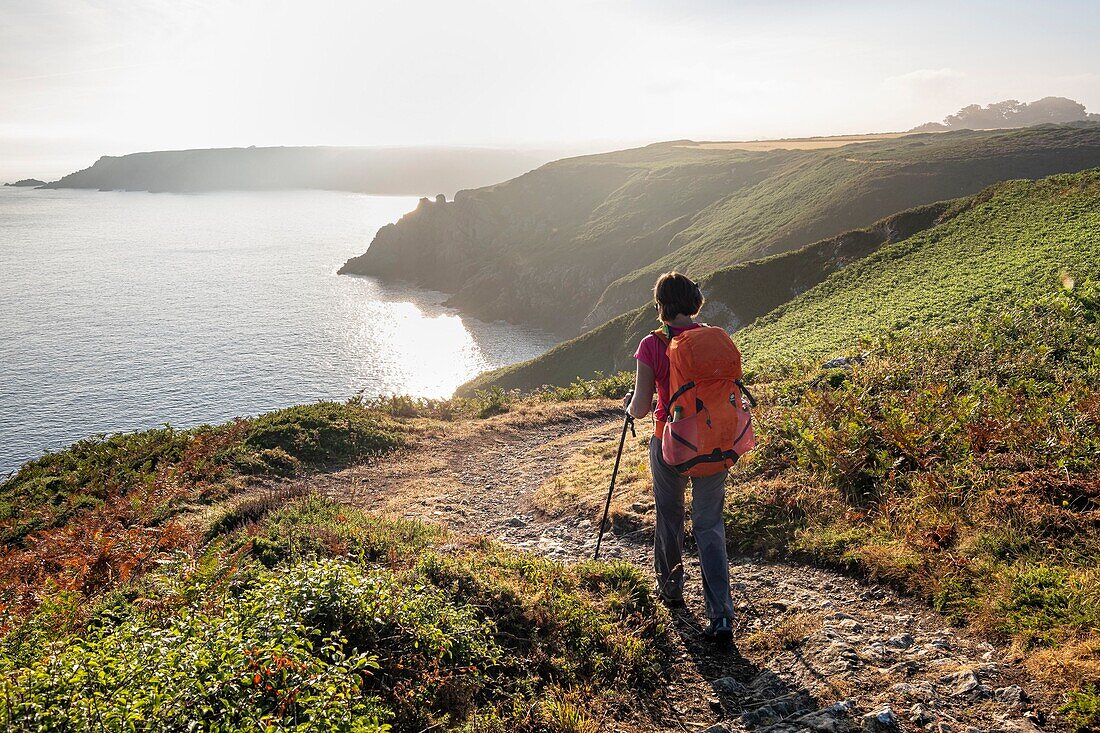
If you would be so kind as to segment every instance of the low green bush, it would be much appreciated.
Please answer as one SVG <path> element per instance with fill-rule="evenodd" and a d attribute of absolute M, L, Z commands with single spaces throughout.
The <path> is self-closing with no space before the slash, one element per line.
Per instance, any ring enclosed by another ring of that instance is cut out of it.
<path fill-rule="evenodd" d="M 883 580 L 925 599 L 957 621 L 971 623 L 1028 651 L 1084 648 L 1100 636 L 1100 537 L 1096 527 L 1100 499 L 1100 292 L 1087 281 L 1044 298 L 1012 306 L 982 321 L 885 336 L 870 344 L 867 358 L 835 378 L 832 370 L 804 370 L 760 385 L 761 407 L 755 412 L 759 447 L 735 467 L 727 506 L 731 543 L 737 549 L 780 549 L 800 558 Z M 1092 672 L 1074 672 L 1076 684 L 1093 684 Z M 1098 669 L 1091 659 L 1069 667 L 1080 670 Z"/>
<path fill-rule="evenodd" d="M 623 371 L 612 375 L 607 375 L 598 371 L 593 379 L 584 379 L 578 378 L 566 387 L 545 386 L 533 392 L 534 398 L 545 401 L 568 401 L 590 399 L 601 397 L 615 399 L 620 399 L 634 388 L 634 376 L 632 372 Z"/>
<path fill-rule="evenodd" d="M 1070 693 L 1068 701 L 1059 710 L 1065 715 L 1077 733 L 1087 733 L 1100 729 L 1100 686 L 1092 685 L 1084 689 Z"/>
<path fill-rule="evenodd" d="M 460 544 L 437 527 L 405 520 L 386 519 L 315 496 L 291 498 L 285 506 L 249 514 L 248 522 L 222 522 L 208 533 L 211 541 L 198 557 L 167 565 L 99 604 L 87 623 L 65 629 L 50 622 L 66 612 L 63 594 L 7 633 L 0 643 L 1 698 L 0 726 L 8 729 L 201 730 L 485 731 L 591 730 L 592 721 L 643 717 L 669 656 L 665 615 L 656 606 L 647 576 L 626 563 L 565 565 L 484 542 Z"/>

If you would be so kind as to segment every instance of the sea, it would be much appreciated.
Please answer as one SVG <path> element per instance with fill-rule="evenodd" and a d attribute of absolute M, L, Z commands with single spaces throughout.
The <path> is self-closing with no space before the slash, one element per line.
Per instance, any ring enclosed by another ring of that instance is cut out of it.
<path fill-rule="evenodd" d="M 442 305 L 447 295 L 405 284 L 335 274 L 345 260 L 366 250 L 377 229 L 416 207 L 417 199 L 321 191 L 231 192 L 179 194 L 0 187 L 0 481 L 28 460 L 88 436 L 170 425 L 184 428 L 313 401 L 396 394 L 439 398 L 480 372 L 537 356 L 556 343 L 550 333 L 506 323 L 474 320 Z"/>

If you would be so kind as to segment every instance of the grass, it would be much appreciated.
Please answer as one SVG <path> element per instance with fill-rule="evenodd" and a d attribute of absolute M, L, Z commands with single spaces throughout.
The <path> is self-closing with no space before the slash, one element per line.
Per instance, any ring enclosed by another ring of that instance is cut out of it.
<path fill-rule="evenodd" d="M 813 150 L 840 147 L 853 144 L 904 137 L 912 133 L 877 133 L 860 135 L 843 135 L 819 137 L 742 141 L 713 142 L 683 144 L 679 147 L 693 147 L 705 149 L 728 150 L 750 150 L 765 151 L 777 149 L 798 150 Z"/>
<path fill-rule="evenodd" d="M 755 632 L 744 638 L 743 647 L 758 653 L 766 652 L 772 654 L 798 648 L 807 637 L 821 628 L 822 622 L 820 616 L 813 614 L 800 612 L 785 617 L 772 626 Z"/>
<path fill-rule="evenodd" d="M 201 536 L 177 517 L 191 505 L 214 503 L 263 478 L 288 476 L 298 471 L 343 464 L 383 454 L 404 442 L 398 425 L 355 399 L 346 403 L 323 402 L 293 407 L 217 426 L 205 426 L 183 431 L 168 427 L 135 433 L 102 436 L 78 442 L 69 448 L 29 462 L 0 486 L 0 537 L 4 544 L 4 562 L 0 572 L 0 632 L 41 603 L 41 588 L 50 586 L 91 600 L 156 568 L 176 550 L 190 550 L 201 543 Z"/>
<path fill-rule="evenodd" d="M 885 244 L 901 241 L 956 216 L 967 204 L 963 201 L 943 202 L 891 215 L 862 230 L 853 231 L 809 245 L 796 251 L 768 257 L 715 273 L 701 282 L 708 301 L 700 317 L 706 322 L 734 331 L 786 303 L 795 293 L 809 289 Z M 596 382 L 602 377 L 602 370 L 633 369 L 633 354 L 639 340 L 658 326 L 651 305 L 634 310 L 528 361 L 484 373 L 459 388 L 458 393 L 471 395 L 480 390 L 496 388 L 529 389 L 538 385 L 567 385 L 578 375 L 596 375 Z"/>
<path fill-rule="evenodd" d="M 1064 714 L 1072 726 L 1078 731 L 1094 730 L 1100 722 L 1100 689 L 1095 684 L 1088 688 L 1070 693 L 1069 701 L 1059 709 Z"/>
<path fill-rule="evenodd" d="M 984 187 L 1009 178 L 1033 178 L 1100 165 L 1100 125 L 1039 126 L 1018 130 L 916 134 L 833 149 L 752 151 L 708 148 L 681 141 L 558 161 L 501 184 L 459 193 L 453 203 L 423 205 L 393 226 L 382 228 L 366 253 L 346 263 L 344 272 L 407 279 L 454 294 L 450 303 L 483 320 L 504 319 L 540 325 L 571 337 L 644 305 L 658 273 L 679 268 L 700 279 L 728 267 L 788 251 L 859 228 L 906 209 L 977 193 Z"/>
<path fill-rule="evenodd" d="M 560 516 L 567 513 L 589 516 L 597 523 L 600 519 L 605 501 L 613 462 L 618 448 L 618 435 L 597 442 L 566 458 L 560 470 L 537 489 L 533 497 L 533 504 L 541 511 L 551 516 Z M 654 511 L 648 465 L 648 445 L 652 430 L 646 422 L 639 421 L 637 425 L 637 437 L 627 435 L 609 515 L 612 526 L 620 529 L 637 527 L 646 523 L 645 517 Z"/>
<path fill-rule="evenodd" d="M 1 488 L 9 506 L 0 587 L 0 727 L 8 729 L 190 730 L 200 720 L 205 730 L 490 731 L 592 731 L 614 721 L 623 730 L 652 728 L 652 698 L 668 666 L 667 616 L 655 605 L 647 575 L 625 563 L 585 563 L 567 566 L 414 521 L 386 518 L 306 493 L 302 481 L 280 482 L 296 473 L 337 467 L 381 455 L 403 443 L 406 433 L 596 395 L 620 387 L 616 377 L 601 384 L 574 384 L 518 402 L 515 394 L 493 389 L 471 399 L 415 400 L 398 397 L 300 406 L 222 425 L 179 431 L 171 428 L 95 438 L 27 464 Z"/>
<path fill-rule="evenodd" d="M 1095 167 L 1100 161 L 1100 127 L 1046 127 L 1006 131 L 917 135 L 859 144 L 854 160 L 851 148 L 791 153 L 790 162 L 756 185 L 738 190 L 695 216 L 689 225 L 672 239 L 664 256 L 607 286 L 595 311 L 608 318 L 641 304 L 659 273 L 681 267 L 698 278 L 739 263 L 790 250 L 859 227 L 908 208 L 969 195 L 1006 178 L 1032 178 Z"/>
<path fill-rule="evenodd" d="M 870 358 L 852 370 L 813 370 L 760 384 L 765 400 L 757 415 L 761 447 L 735 468 L 727 510 L 731 542 L 739 549 L 775 549 L 801 559 L 878 579 L 922 598 L 956 620 L 1012 643 L 1033 675 L 1081 692 L 1073 704 L 1085 710 L 1090 687 L 1100 680 L 1100 541 L 1096 521 L 1100 506 L 1100 301 L 1091 283 L 1017 308 L 1009 308 L 983 321 L 887 336 L 872 345 Z"/>
<path fill-rule="evenodd" d="M 1100 724 L 1094 710 L 1096 685 L 1100 682 L 1100 553 L 1100 482 L 1100 296 L 1090 282 L 1051 295 L 1004 306 L 984 319 L 920 330 L 908 329 L 869 341 L 867 360 L 851 369 L 822 369 L 793 365 L 756 375 L 758 448 L 734 468 L 727 493 L 726 524 L 731 551 L 785 556 L 889 583 L 980 633 L 1011 643 L 1018 658 L 1035 677 L 1067 692 L 1065 713 L 1081 731 Z M 535 495 L 545 512 L 593 514 L 599 510 L 616 444 L 610 437 L 567 459 L 563 471 Z M 628 441 L 615 508 L 619 530 L 649 525 L 652 518 L 629 507 L 648 499 L 649 485 L 641 439 Z M 783 634 L 762 636 L 752 644 L 781 645 Z"/>
<path fill-rule="evenodd" d="M 84 624 L 71 629 L 55 623 L 72 597 L 58 590 L 0 640 L 0 660 L 6 704 L 0 711 L 0 724 L 14 728 L 189 730 L 198 719 L 208 731 L 309 729 L 361 731 L 589 731 L 613 718 L 625 728 L 646 721 L 647 697 L 655 691 L 668 657 L 664 614 L 656 606 L 645 575 L 624 563 L 585 563 L 568 566 L 482 542 L 452 537 L 437 527 L 410 521 L 385 519 L 314 496 L 303 496 L 280 506 L 254 507 L 245 521 L 215 522 L 204 547 L 176 558 L 94 606 Z"/>
<path fill-rule="evenodd" d="M 737 336 L 755 369 L 766 369 L 779 363 L 808 358 L 822 358 L 859 347 L 859 340 L 888 330 L 923 329 L 981 317 L 1002 308 L 1006 298 L 1032 297 L 1055 288 L 1063 272 L 1081 279 L 1100 276 L 1100 171 L 1091 171 L 1030 182 L 1014 181 L 994 186 L 971 201 L 961 213 L 934 228 L 897 243 L 889 244 L 828 278 L 824 282 L 755 321 Z"/>
<path fill-rule="evenodd" d="M 866 349 L 865 341 L 883 332 L 945 325 L 980 317 L 1001 307 L 1004 302 L 1051 291 L 1065 274 L 1081 278 L 1100 276 L 1100 173 L 1094 170 L 1032 182 L 1014 181 L 995 185 L 973 197 L 926 206 L 887 217 L 866 230 L 852 231 L 794 251 L 715 272 L 702 283 L 708 299 L 701 318 L 735 332 L 749 371 L 766 372 Z M 459 389 L 464 394 L 495 387 L 528 389 L 547 384 L 566 384 L 581 374 L 634 368 L 632 355 L 639 340 L 656 326 L 651 309 L 643 306 L 533 359 L 481 375 Z"/>

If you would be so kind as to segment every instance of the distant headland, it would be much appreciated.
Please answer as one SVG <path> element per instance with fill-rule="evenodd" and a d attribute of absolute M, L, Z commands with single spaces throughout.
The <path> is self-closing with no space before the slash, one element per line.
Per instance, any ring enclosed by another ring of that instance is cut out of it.
<path fill-rule="evenodd" d="M 38 179 L 28 178 L 11 183 L 5 183 L 4 186 L 9 187 L 38 187 L 45 186 L 46 182 Z"/>
<path fill-rule="evenodd" d="M 554 153 L 525 150 L 457 147 L 414 148 L 352 147 L 246 147 L 143 152 L 119 156 L 102 156 L 94 165 L 44 185 L 49 189 L 68 188 L 190 193 L 221 190 L 267 190 L 312 189 L 335 190 L 381 195 L 423 195 L 443 192 L 449 196 L 463 188 L 475 188 L 510 179 L 553 159 Z"/>

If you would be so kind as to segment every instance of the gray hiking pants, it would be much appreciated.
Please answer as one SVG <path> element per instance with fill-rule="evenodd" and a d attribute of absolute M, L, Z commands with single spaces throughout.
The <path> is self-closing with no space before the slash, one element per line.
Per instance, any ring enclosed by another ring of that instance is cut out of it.
<path fill-rule="evenodd" d="M 692 516 L 693 534 L 698 547 L 707 618 L 733 617 L 723 512 L 726 471 L 713 476 L 692 478 Z M 683 595 L 684 575 L 682 559 L 685 528 L 685 495 L 688 479 L 666 464 L 662 456 L 660 439 L 654 436 L 650 439 L 649 458 L 656 508 L 656 526 L 654 542 L 654 562 L 659 591 L 665 596 L 675 598 Z"/>

